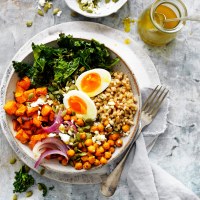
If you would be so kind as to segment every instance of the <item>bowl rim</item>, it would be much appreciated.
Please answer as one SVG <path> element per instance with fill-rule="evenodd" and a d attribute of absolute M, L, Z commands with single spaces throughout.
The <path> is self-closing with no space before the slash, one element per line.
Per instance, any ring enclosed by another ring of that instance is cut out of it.
<path fill-rule="evenodd" d="M 71 5 L 71 0 L 65 0 L 66 3 L 69 8 L 74 11 L 80 14 L 81 15 L 82 15 L 89 18 L 93 18 L 106 17 L 112 14 L 117 12 L 124 4 L 128 2 L 128 0 L 120 0 L 117 2 L 116 3 L 117 6 L 113 8 L 116 8 L 114 9 L 109 9 L 109 11 L 105 13 L 98 14 L 97 12 L 97 14 L 93 13 L 89 13 L 80 9 L 79 6 L 75 7 L 74 7 L 72 3 Z M 77 5 L 78 5 L 78 4 L 77 0 L 73 0 L 76 1 Z"/>
<path fill-rule="evenodd" d="M 133 130 L 129 139 L 126 144 L 121 150 L 115 157 L 111 158 L 106 165 L 101 165 L 93 167 L 89 170 L 81 169 L 83 170 L 69 171 L 61 171 L 57 170 L 45 165 L 44 167 L 42 164 L 37 169 L 33 167 L 35 162 L 35 160 L 28 155 L 27 154 L 20 146 L 17 142 L 13 134 L 13 130 L 10 130 L 9 125 L 5 122 L 7 122 L 6 116 L 7 116 L 3 108 L 4 103 L 5 105 L 6 98 L 6 94 L 7 88 L 14 73 L 15 73 L 13 68 L 12 63 L 9 63 L 5 73 L 1 85 L 1 96 L 2 100 L 1 111 L 5 113 L 2 116 L 1 125 L 3 132 L 6 137 L 12 148 L 15 152 L 20 159 L 25 163 L 26 163 L 28 158 L 29 163 L 28 165 L 35 171 L 39 172 L 39 168 L 45 168 L 45 170 L 49 170 L 50 172 L 54 172 L 62 174 L 69 174 L 74 175 L 83 174 L 87 171 L 94 173 L 97 170 L 101 169 L 102 167 L 110 165 L 113 162 L 120 158 L 120 157 L 128 148 L 134 138 L 140 123 L 141 107 L 141 94 L 139 86 L 136 78 L 133 71 L 132 71 L 127 63 L 112 49 L 108 47 L 104 44 L 109 51 L 110 51 L 120 58 L 121 62 L 127 67 L 127 69 L 133 78 L 134 84 L 135 89 L 136 87 L 138 98 L 138 106 L 136 123 Z M 31 54 L 33 52 L 26 52 L 26 54 L 23 54 L 22 60 Z M 56 41 L 52 40 L 45 43 L 43 44 L 48 44 Z M 6 84 L 7 85 L 3 85 L 5 77 L 7 79 Z M 5 134 L 7 132 L 9 132 L 9 134 Z M 19 152 L 20 156 L 20 158 L 18 155 Z M 11 59 L 13 60 L 15 56 Z M 79 38 L 82 39 L 86 39 L 84 38 Z M 20 50 L 16 53 L 20 52 Z"/>

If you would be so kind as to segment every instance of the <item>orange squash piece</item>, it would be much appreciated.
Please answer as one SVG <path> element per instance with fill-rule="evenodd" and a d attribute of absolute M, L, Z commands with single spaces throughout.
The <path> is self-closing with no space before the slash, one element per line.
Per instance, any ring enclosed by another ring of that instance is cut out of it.
<path fill-rule="evenodd" d="M 37 99 L 37 98 L 36 94 L 35 89 L 32 89 L 28 90 L 24 92 L 24 96 L 26 99 L 26 101 L 30 102 L 38 100 Z"/>
<path fill-rule="evenodd" d="M 12 115 L 14 115 L 16 112 L 18 108 L 17 107 L 17 103 L 14 101 L 8 101 L 4 106 L 4 110 L 5 110 L 7 114 Z"/>
<path fill-rule="evenodd" d="M 31 83 L 30 79 L 26 76 L 24 78 L 17 82 L 17 86 L 19 86 L 23 88 L 24 90 L 28 90 L 31 84 Z"/>
<path fill-rule="evenodd" d="M 16 133 L 18 134 L 14 137 L 16 138 L 22 143 L 24 144 L 28 142 L 30 139 L 27 133 L 22 129 L 21 129 Z"/>
<path fill-rule="evenodd" d="M 44 133 L 40 134 L 31 136 L 31 139 L 29 143 L 29 146 L 32 150 L 33 148 L 37 142 L 42 140 L 43 139 L 47 138 L 47 133 Z"/>
<path fill-rule="evenodd" d="M 26 111 L 27 107 L 25 105 L 21 104 L 19 104 L 18 108 L 15 114 L 17 116 L 23 116 Z"/>
<path fill-rule="evenodd" d="M 46 104 L 42 106 L 41 115 L 44 116 L 44 117 L 49 115 L 52 110 L 51 106 L 47 104 Z"/>
<path fill-rule="evenodd" d="M 37 111 L 38 113 L 39 107 L 40 106 L 35 106 L 37 107 L 27 107 L 27 108 L 26 112 L 27 116 L 31 116 L 35 114 Z"/>
<path fill-rule="evenodd" d="M 13 128 L 16 132 L 17 131 L 19 130 L 20 126 L 19 122 L 15 119 L 12 120 Z"/>
<path fill-rule="evenodd" d="M 46 96 L 47 94 L 47 87 L 40 87 L 42 88 L 37 88 L 36 91 L 36 95 L 39 96 L 43 95 Z"/>

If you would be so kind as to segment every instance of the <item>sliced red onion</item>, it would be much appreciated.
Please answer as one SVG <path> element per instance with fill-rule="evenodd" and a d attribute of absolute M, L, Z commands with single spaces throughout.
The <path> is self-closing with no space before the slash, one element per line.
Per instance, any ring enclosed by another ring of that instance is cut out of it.
<path fill-rule="evenodd" d="M 45 132 L 50 133 L 59 133 L 60 131 L 59 130 L 59 126 L 63 123 L 63 119 L 61 115 L 62 112 L 60 111 L 59 110 L 58 114 L 57 114 L 53 124 L 51 126 L 47 127 L 42 127 Z"/>
<path fill-rule="evenodd" d="M 54 150 L 56 149 L 52 150 L 48 150 L 42 153 L 37 161 L 34 166 L 34 168 L 37 168 L 45 157 L 49 155 L 56 154 L 62 155 L 63 156 L 68 160 L 67 154 L 59 150 Z"/>
<path fill-rule="evenodd" d="M 58 138 L 54 138 L 55 137 L 51 138 L 47 138 L 41 141 L 42 142 L 37 142 L 33 149 L 33 153 L 36 154 L 36 155 L 41 153 L 40 151 L 45 148 L 53 149 L 57 149 L 63 152 L 63 153 L 67 153 L 66 152 L 69 148 L 69 146 L 68 146 L 60 140 Z"/>

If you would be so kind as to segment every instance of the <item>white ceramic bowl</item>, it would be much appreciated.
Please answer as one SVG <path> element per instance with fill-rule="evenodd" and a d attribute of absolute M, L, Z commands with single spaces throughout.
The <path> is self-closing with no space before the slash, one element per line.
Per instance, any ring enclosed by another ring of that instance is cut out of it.
<path fill-rule="evenodd" d="M 14 135 L 17 134 L 13 131 L 12 122 L 12 118 L 5 113 L 3 109 L 3 105 L 9 100 L 14 99 L 13 93 L 15 90 L 18 77 L 13 68 L 11 63 L 7 69 L 3 78 L 1 86 L 1 107 L 0 105 L 1 113 L 1 125 L 4 133 L 11 146 L 21 160 L 27 164 L 27 165 L 38 172 L 39 172 L 40 168 L 34 169 L 35 159 L 32 152 L 28 146 L 24 145 L 16 139 L 15 139 Z M 131 82 L 132 90 L 134 94 L 138 101 L 138 106 L 139 108 L 134 118 L 135 126 L 131 127 L 131 132 L 128 136 L 123 138 L 123 146 L 120 148 L 116 148 L 116 150 L 107 164 L 111 163 L 125 151 L 132 140 L 135 134 L 139 124 L 141 100 L 141 96 L 138 84 L 131 68 L 122 57 L 121 57 L 121 61 L 115 66 L 114 70 L 122 71 L 123 73 L 127 74 Z M 79 171 L 70 166 L 63 166 L 57 162 L 57 160 L 45 160 L 41 165 L 47 169 L 45 175 L 50 178 L 65 182 L 72 182 L 71 180 L 77 175 L 86 175 L 98 171 L 101 167 L 95 167 L 88 171 L 82 170 Z M 41 44 L 41 43 L 55 46 L 55 40 L 58 38 L 59 30 L 52 34 L 53 27 L 40 33 L 33 38 L 29 41 L 18 51 L 13 60 L 26 62 L 29 63 L 33 62 L 33 57 L 31 47 L 31 43 Z M 76 37 L 86 39 L 92 39 L 94 34 L 89 34 L 89 33 L 85 35 L 81 32 L 75 32 Z M 113 47 L 109 46 L 112 56 L 122 56 L 114 50 L 119 47 L 111 43 Z M 109 44 L 109 38 L 106 42 L 106 44 Z M 87 180 L 91 177 L 87 177 Z M 102 43 L 104 41 L 99 41 Z"/>
<path fill-rule="evenodd" d="M 119 0 L 116 3 L 111 0 L 110 1 L 109 3 L 105 3 L 105 0 L 101 0 L 99 3 L 99 7 L 93 13 L 89 13 L 86 11 L 81 10 L 77 1 L 78 0 L 65 0 L 69 8 L 82 15 L 87 17 L 92 18 L 104 17 L 112 14 L 117 12 L 128 0 Z"/>

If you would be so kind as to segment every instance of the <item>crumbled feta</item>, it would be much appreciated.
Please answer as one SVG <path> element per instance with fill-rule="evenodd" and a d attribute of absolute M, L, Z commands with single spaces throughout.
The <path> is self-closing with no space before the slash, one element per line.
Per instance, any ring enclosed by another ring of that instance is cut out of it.
<path fill-rule="evenodd" d="M 46 0 L 39 0 L 38 2 L 40 6 L 44 7 L 44 6 L 46 2 Z"/>
<path fill-rule="evenodd" d="M 99 133 L 99 131 L 94 131 L 94 132 L 97 136 Z"/>
<path fill-rule="evenodd" d="M 92 139 L 93 143 L 97 143 L 97 144 L 101 145 L 101 142 L 106 141 L 106 139 L 105 135 L 102 135 L 98 134 L 92 137 Z"/>
<path fill-rule="evenodd" d="M 54 133 L 50 133 L 49 132 L 48 137 L 55 137 L 57 135 Z"/>
<path fill-rule="evenodd" d="M 70 137 L 68 134 L 59 133 L 59 135 L 62 141 L 66 143 L 69 143 Z"/>
<path fill-rule="evenodd" d="M 71 135 L 75 134 L 70 130 L 68 130 L 68 134 Z"/>
<path fill-rule="evenodd" d="M 56 14 L 59 18 L 61 16 L 62 12 L 63 11 L 58 11 L 58 13 Z"/>
<path fill-rule="evenodd" d="M 37 101 L 31 103 L 30 106 L 33 107 L 37 107 L 37 106 L 46 104 L 46 103 L 43 98 L 38 98 Z"/>
<path fill-rule="evenodd" d="M 54 104 L 53 103 L 53 100 L 47 100 L 47 104 L 50 105 Z"/>

